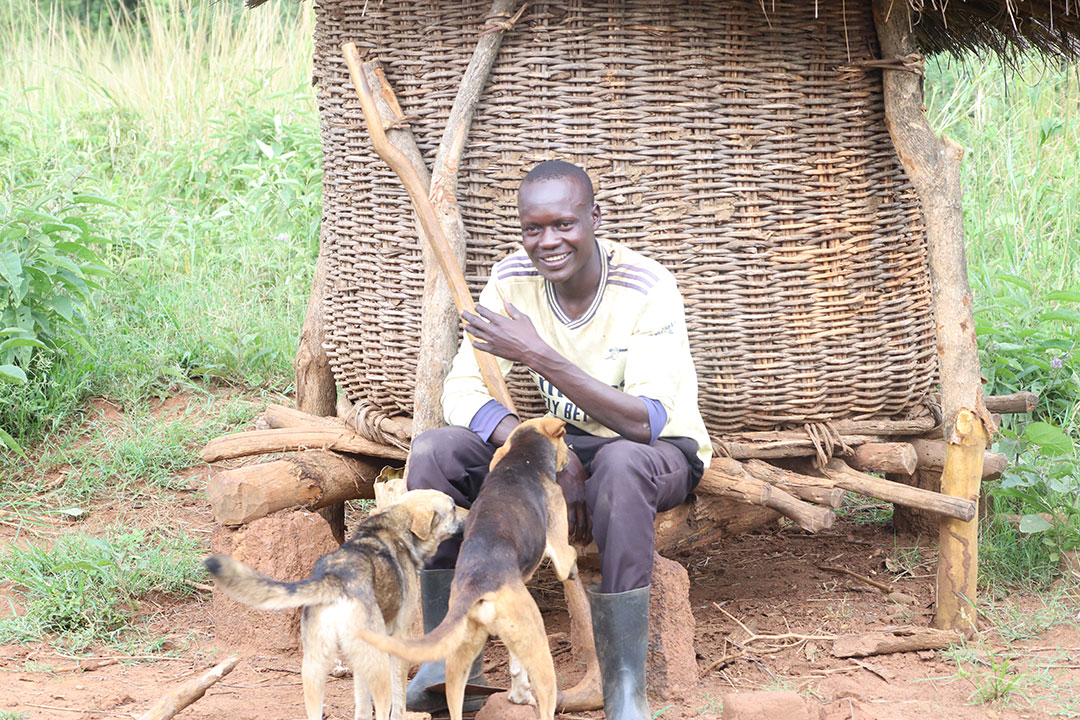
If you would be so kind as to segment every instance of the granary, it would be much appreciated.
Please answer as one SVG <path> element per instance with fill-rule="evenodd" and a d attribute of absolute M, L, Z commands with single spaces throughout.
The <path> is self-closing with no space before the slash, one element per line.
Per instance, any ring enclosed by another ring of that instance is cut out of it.
<path fill-rule="evenodd" d="M 1078 56 L 1078 8 L 1062 1 L 728 0 L 522 2 L 518 0 L 320 0 L 317 9 L 314 74 L 321 114 L 325 172 L 321 252 L 297 363 L 297 413 L 278 408 L 266 414 L 271 430 L 212 442 L 206 457 L 317 446 L 259 466 L 218 473 L 208 492 L 220 522 L 233 525 L 290 505 L 327 508 L 369 490 L 385 459 L 401 462 L 413 434 L 440 423 L 439 388 L 461 334 L 456 313 L 403 179 L 377 154 L 341 46 L 355 43 L 387 143 L 402 151 L 475 296 L 494 261 L 516 248 L 516 188 L 528 167 L 555 156 L 582 165 L 592 177 L 604 215 L 602 236 L 653 256 L 675 273 L 684 296 L 703 410 L 717 453 L 693 504 L 660 519 L 659 546 L 739 531 L 782 513 L 810 531 L 828 526 L 844 489 L 897 503 L 900 522 L 941 524 L 936 625 L 967 630 L 973 626 L 977 555 L 977 504 L 981 478 L 1001 471 L 1002 458 L 985 451 L 995 412 L 1030 412 L 1032 397 L 983 398 L 964 255 L 960 179 L 961 147 L 934 134 L 922 111 L 923 57 L 938 52 L 986 51 L 1007 62 L 1028 50 L 1063 59 Z M 544 412 L 530 397 L 527 375 L 510 375 L 510 395 L 523 417 Z"/>

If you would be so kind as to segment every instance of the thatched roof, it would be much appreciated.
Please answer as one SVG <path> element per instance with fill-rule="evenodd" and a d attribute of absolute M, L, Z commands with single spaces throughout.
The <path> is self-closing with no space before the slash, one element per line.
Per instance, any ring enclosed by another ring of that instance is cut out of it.
<path fill-rule="evenodd" d="M 992 51 L 1008 61 L 1025 52 L 1033 50 L 1047 57 L 1069 59 L 1080 57 L 1080 8 L 1075 0 L 908 0 L 918 14 L 916 34 L 920 44 L 926 54 L 946 52 L 959 56 L 966 51 L 981 53 Z"/>
<path fill-rule="evenodd" d="M 945 52 L 958 56 L 970 51 L 978 53 L 993 52 L 1008 62 L 1026 52 L 1034 50 L 1048 58 L 1080 59 L 1080 0 L 906 0 L 916 12 L 916 34 L 923 51 L 929 55 Z M 782 7 L 774 0 L 760 0 L 763 13 L 782 12 Z M 248 7 L 257 7 L 268 0 L 245 0 Z M 828 0 L 814 0 L 815 4 Z"/>

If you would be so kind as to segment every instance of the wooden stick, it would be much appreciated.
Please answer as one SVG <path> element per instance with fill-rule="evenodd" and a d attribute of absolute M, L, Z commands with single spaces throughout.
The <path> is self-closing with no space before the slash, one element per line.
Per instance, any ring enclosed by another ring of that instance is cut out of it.
<path fill-rule="evenodd" d="M 403 153 L 388 142 L 380 121 L 369 86 L 362 69 L 360 57 L 354 43 L 346 43 L 342 48 L 376 151 L 400 178 L 407 191 L 442 270 L 446 277 L 458 311 L 475 313 L 475 306 L 459 266 L 439 223 L 430 200 L 424 190 L 422 181 Z M 474 349 L 481 374 L 492 397 L 514 413 L 515 410 L 496 358 L 488 353 L 479 352 Z"/>
<path fill-rule="evenodd" d="M 222 436 L 212 440 L 201 450 L 201 458 L 208 463 L 251 455 L 311 449 L 333 450 L 389 459 L 404 460 L 406 452 L 398 448 L 379 444 L 365 438 L 346 427 L 319 426 L 304 428 L 289 428 L 248 431 Z"/>
<path fill-rule="evenodd" d="M 323 427 L 342 429 L 346 427 L 344 422 L 338 417 L 317 416 L 297 409 L 278 404 L 269 404 L 262 414 L 262 418 L 271 429 L 291 428 L 300 428 Z"/>
<path fill-rule="evenodd" d="M 883 69 L 885 120 L 900 160 L 921 202 L 927 234 L 928 259 L 941 382 L 944 438 L 949 444 L 942 484 L 944 492 L 975 502 L 979 496 L 983 455 L 988 434 L 995 427 L 982 398 L 981 377 L 975 331 L 972 295 L 968 281 L 963 234 L 961 166 L 963 150 L 956 142 L 936 136 L 923 111 L 924 94 L 921 76 L 905 70 Z M 975 632 L 978 528 L 973 516 L 961 522 L 943 521 L 940 525 L 937 607 L 934 625 L 945 629 L 962 628 L 969 633 Z M 873 9 L 882 56 L 895 59 L 919 58 L 914 31 L 911 5 L 890 0 L 874 0 Z"/>
<path fill-rule="evenodd" d="M 853 454 L 845 459 L 855 469 L 865 472 L 884 474 L 899 474 L 910 475 L 914 473 L 918 463 L 918 456 L 915 449 L 910 443 L 894 442 L 890 443 L 865 443 L 855 448 Z"/>
<path fill-rule="evenodd" d="M 493 20 L 508 16 L 516 0 L 494 0 L 488 13 L 489 23 L 481 33 L 471 59 L 461 79 L 433 165 L 430 181 L 430 195 L 436 216 L 458 268 L 464 266 L 466 246 L 465 229 L 456 196 L 459 167 L 475 110 L 501 45 L 504 32 L 511 28 L 525 7 L 508 22 L 489 24 Z M 418 356 L 413 408 L 414 429 L 417 433 L 443 425 L 441 390 L 458 343 L 458 324 L 448 283 L 440 272 L 437 259 L 427 243 L 423 248 L 425 277 L 421 322 L 421 338 Z"/>
<path fill-rule="evenodd" d="M 232 671 L 239 661 L 239 656 L 233 655 L 196 678 L 188 681 L 177 688 L 161 699 L 137 719 L 140 720 L 167 720 L 202 697 L 206 691 L 210 687 Z"/>
<path fill-rule="evenodd" d="M 845 575 L 856 579 L 881 591 L 886 594 L 893 592 L 894 588 L 889 585 L 854 572 L 846 568 L 830 565 L 820 565 L 819 567 L 824 570 Z"/>
<path fill-rule="evenodd" d="M 860 472 L 851 468 L 838 458 L 833 458 L 822 470 L 824 475 L 835 482 L 837 486 L 882 500 L 933 512 L 946 517 L 969 521 L 975 517 L 976 503 L 969 499 L 935 492 L 883 479 Z"/>
<path fill-rule="evenodd" d="M 298 507 L 314 510 L 356 498 L 374 499 L 373 484 L 385 462 L 321 450 L 308 450 L 286 456 L 279 460 L 222 471 L 212 475 L 207 485 L 206 495 L 217 522 L 227 525 L 239 525 L 283 509 Z"/>
<path fill-rule="evenodd" d="M 1030 392 L 1018 392 L 1009 395 L 989 396 L 983 398 L 987 409 L 991 412 L 1007 414 L 1024 413 L 1031 413 L 1037 405 L 1038 396 Z"/>
<path fill-rule="evenodd" d="M 814 455 L 816 451 L 814 443 L 805 431 L 797 430 L 760 431 L 730 434 L 713 439 L 714 447 L 718 448 L 718 453 L 737 459 L 801 457 Z M 856 447 L 866 443 L 880 443 L 891 442 L 893 437 L 902 436 L 921 435 L 932 430 L 936 426 L 932 417 L 923 417 L 909 420 L 836 421 L 833 426 L 843 443 L 850 447 Z"/>
<path fill-rule="evenodd" d="M 863 657 L 880 654 L 946 648 L 958 643 L 963 639 L 960 632 L 930 628 L 904 627 L 836 638 L 833 645 L 833 655 L 838 658 Z"/>

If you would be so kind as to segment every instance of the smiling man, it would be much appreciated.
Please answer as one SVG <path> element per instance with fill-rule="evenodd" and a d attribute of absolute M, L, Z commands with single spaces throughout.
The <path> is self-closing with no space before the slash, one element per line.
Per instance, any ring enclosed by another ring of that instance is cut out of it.
<path fill-rule="evenodd" d="M 504 376 L 516 362 L 529 368 L 549 413 L 566 421 L 572 462 L 557 478 L 567 500 L 572 540 L 583 543 L 594 537 L 600 552 L 602 582 L 590 591 L 607 718 L 648 719 L 644 677 L 655 514 L 682 503 L 698 482 L 711 454 L 711 443 L 698 409 L 696 375 L 690 353 L 682 301 L 673 276 L 661 265 L 625 247 L 596 239 L 602 216 L 587 174 L 575 165 L 555 160 L 538 164 L 521 182 L 518 205 L 523 249 L 498 262 L 480 296 L 477 315 L 462 313 L 468 331 L 444 385 L 443 404 L 448 427 L 430 431 L 414 439 L 410 460 L 409 489 L 434 488 L 450 494 L 458 504 L 468 508 L 479 491 L 494 452 L 521 421 L 488 394 L 470 345 L 496 356 Z M 425 631 L 442 620 L 460 538 L 446 541 L 421 577 Z M 440 665 L 424 665 L 409 687 L 407 706 L 411 711 L 445 708 L 445 699 L 424 689 L 443 680 Z M 470 682 L 481 682 L 478 669 Z"/>

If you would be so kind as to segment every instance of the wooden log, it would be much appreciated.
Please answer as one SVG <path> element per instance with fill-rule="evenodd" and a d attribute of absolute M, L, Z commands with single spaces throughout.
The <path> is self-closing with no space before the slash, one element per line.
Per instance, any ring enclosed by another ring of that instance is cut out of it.
<path fill-rule="evenodd" d="M 881 654 L 947 648 L 964 640 L 962 634 L 955 631 L 916 627 L 902 627 L 885 630 L 838 637 L 833 643 L 833 655 L 838 658 L 861 657 Z"/>
<path fill-rule="evenodd" d="M 845 490 L 836 486 L 830 481 L 822 482 L 822 478 L 808 476 L 758 460 L 753 459 L 744 463 L 746 470 L 752 475 L 802 500 L 834 508 L 842 506 Z"/>
<path fill-rule="evenodd" d="M 374 499 L 373 484 L 385 463 L 381 460 L 346 455 L 326 450 L 306 450 L 274 461 L 225 470 L 211 476 L 206 493 L 216 521 L 224 525 L 240 525 L 280 510 L 297 507 L 314 510 L 355 498 Z"/>
<path fill-rule="evenodd" d="M 936 136 L 925 115 L 921 68 L 915 73 L 912 60 L 920 60 L 910 4 L 883 0 L 873 0 L 873 10 L 882 56 L 897 65 L 883 69 L 885 120 L 899 158 L 919 198 L 925 220 L 933 308 L 941 383 L 944 438 L 949 445 L 943 479 L 943 491 L 973 502 L 978 500 L 984 449 L 993 422 L 982 398 L 981 378 L 963 236 L 961 165 L 963 150 L 956 142 Z M 937 607 L 934 625 L 946 629 L 962 628 L 967 633 L 975 632 L 978 529 L 973 516 L 961 522 L 943 521 L 940 526 Z"/>
<path fill-rule="evenodd" d="M 833 458 L 822 470 L 823 474 L 841 488 L 886 501 L 930 511 L 946 517 L 969 521 L 975 517 L 976 503 L 967 498 L 956 497 L 894 482 L 863 473 L 853 469 L 838 458 Z"/>
<path fill-rule="evenodd" d="M 945 467 L 947 452 L 947 445 L 944 441 L 921 438 L 912 440 L 911 444 L 917 453 L 918 463 L 918 468 L 941 472 Z M 1007 457 L 1001 454 L 987 451 L 983 453 L 982 479 L 1000 476 L 1007 466 L 1008 462 Z"/>
<path fill-rule="evenodd" d="M 994 396 L 988 396 L 984 398 L 986 409 L 992 412 L 1005 414 L 1030 413 L 1035 409 L 1038 399 L 1036 394 L 1029 392 L 1018 392 L 1013 394 Z"/>
<path fill-rule="evenodd" d="M 488 23 L 481 32 L 474 52 L 460 82 L 435 158 L 430 179 L 430 195 L 436 219 L 443 232 L 459 273 L 464 265 L 466 243 L 464 226 L 456 196 L 459 166 L 475 110 L 500 47 L 504 32 L 510 29 L 520 15 L 509 18 L 516 0 L 494 0 L 488 14 Z M 439 262 L 428 242 L 423 244 L 425 282 L 422 306 L 420 343 L 413 406 L 414 429 L 418 433 L 443 425 L 441 398 L 443 383 L 457 348 L 459 323 L 449 285 L 439 267 Z"/>
<path fill-rule="evenodd" d="M 383 445 L 364 438 L 349 428 L 321 427 L 289 428 L 248 431 L 222 436 L 212 440 L 202 449 L 201 458 L 208 463 L 251 455 L 312 449 L 334 450 L 395 460 L 404 460 L 407 453 L 399 448 Z"/>
<path fill-rule="evenodd" d="M 713 443 L 718 455 L 724 455 L 739 460 L 755 458 L 779 458 L 812 456 L 816 454 L 815 444 L 805 430 L 782 430 L 778 431 L 759 431 L 733 434 L 714 439 Z M 849 447 L 856 447 L 868 443 L 885 443 L 898 436 L 919 435 L 932 430 L 935 426 L 934 419 L 928 416 L 907 420 L 837 421 L 831 424 L 842 442 Z"/>
<path fill-rule="evenodd" d="M 470 293 L 455 257 L 449 246 L 421 180 L 405 156 L 388 142 L 374 103 L 372 93 L 361 66 L 361 59 L 354 43 L 345 43 L 342 49 L 355 86 L 375 150 L 400 178 L 408 193 L 414 209 L 418 215 L 442 270 L 448 281 L 458 311 L 475 313 L 475 307 Z M 496 358 L 488 353 L 478 351 L 474 348 L 481 374 L 491 395 L 513 413 L 514 407 Z"/>
<path fill-rule="evenodd" d="M 168 720 L 203 696 L 207 689 L 231 672 L 239 662 L 239 656 L 233 655 L 197 677 L 185 682 L 153 705 L 145 712 L 137 720 Z"/>
<path fill-rule="evenodd" d="M 343 429 L 347 426 L 341 419 L 335 416 L 320 416 L 278 404 L 268 404 L 261 417 L 270 429 L 323 427 L 338 429 Z"/>
<path fill-rule="evenodd" d="M 890 473 L 910 475 L 914 472 L 918 464 L 918 456 L 915 449 L 910 443 L 894 442 L 890 443 L 865 443 L 855 448 L 852 454 L 844 459 L 854 468 L 861 471 L 882 474 Z"/>
<path fill-rule="evenodd" d="M 781 489 L 770 485 L 746 471 L 741 464 L 726 458 L 717 458 L 705 471 L 695 493 L 717 495 L 753 505 L 759 505 L 773 509 L 797 523 L 803 529 L 813 533 L 832 526 L 836 516 L 830 509 L 811 505 L 800 500 Z"/>

